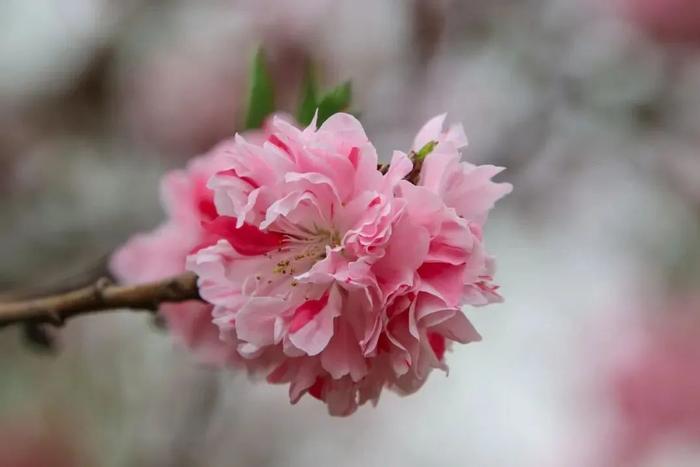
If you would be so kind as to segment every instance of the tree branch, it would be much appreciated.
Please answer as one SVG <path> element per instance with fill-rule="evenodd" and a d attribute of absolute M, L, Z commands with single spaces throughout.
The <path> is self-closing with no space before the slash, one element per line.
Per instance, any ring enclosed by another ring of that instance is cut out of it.
<path fill-rule="evenodd" d="M 156 311 L 162 302 L 179 302 L 199 299 L 196 276 L 192 273 L 184 274 L 160 281 L 134 285 L 113 285 L 109 279 L 103 278 L 88 286 L 64 293 L 39 298 L 7 303 L 0 303 L 0 328 L 15 324 L 50 324 L 61 327 L 70 317 L 98 312 L 125 309 Z"/>

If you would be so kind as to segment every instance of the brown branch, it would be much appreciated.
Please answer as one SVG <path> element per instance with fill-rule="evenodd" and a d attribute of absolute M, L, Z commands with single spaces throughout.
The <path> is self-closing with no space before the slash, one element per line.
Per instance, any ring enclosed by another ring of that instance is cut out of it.
<path fill-rule="evenodd" d="M 415 185 L 417 185 L 419 181 L 421 170 L 422 170 L 423 160 L 416 157 L 415 152 L 412 151 L 409 156 L 413 163 L 413 167 L 409 174 L 405 176 L 406 180 Z"/>
<path fill-rule="evenodd" d="M 155 311 L 162 302 L 177 302 L 199 299 L 196 277 L 192 272 L 184 274 L 160 281 L 134 285 L 113 285 L 109 279 L 103 278 L 88 286 L 64 293 L 16 302 L 0 303 L 0 327 L 16 324 L 39 324 L 43 323 L 61 326 L 71 317 L 97 312 L 124 309 Z"/>

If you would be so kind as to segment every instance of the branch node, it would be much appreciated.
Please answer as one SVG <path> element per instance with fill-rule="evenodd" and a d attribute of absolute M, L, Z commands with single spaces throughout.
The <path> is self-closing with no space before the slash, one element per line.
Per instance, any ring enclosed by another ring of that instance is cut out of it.
<path fill-rule="evenodd" d="M 65 325 L 65 321 L 58 311 L 55 309 L 47 309 L 47 318 L 48 316 L 47 322 L 52 325 L 56 327 L 61 327 Z"/>

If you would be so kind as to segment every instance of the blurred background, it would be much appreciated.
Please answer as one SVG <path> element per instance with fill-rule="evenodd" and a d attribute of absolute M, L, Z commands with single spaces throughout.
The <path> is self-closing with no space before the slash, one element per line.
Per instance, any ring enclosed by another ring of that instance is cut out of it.
<path fill-rule="evenodd" d="M 237 130 L 243 118 L 248 63 L 257 44 L 264 44 L 277 84 L 280 109 L 294 110 L 305 62 L 313 59 L 326 86 L 353 79 L 353 106 L 386 161 L 393 148 L 407 149 L 417 128 L 431 116 L 448 111 L 448 120 L 463 122 L 471 143 L 465 159 L 508 167 L 500 179 L 512 182 L 516 191 L 496 207 L 486 231 L 488 248 L 497 258 L 505 304 L 466 311 L 484 338 L 481 343 L 459 347 L 449 356 L 450 377 L 434 372 L 423 390 L 405 399 L 385 392 L 377 408 L 364 407 L 347 420 L 330 418 L 324 406 L 309 397 L 290 407 L 285 388 L 252 382 L 243 374 L 203 367 L 146 316 L 126 313 L 76 319 L 57 333 L 55 353 L 33 348 L 17 329 L 0 329 L 0 467 L 33 466 L 486 466 L 632 466 L 700 466 L 700 249 L 700 4 L 695 0 L 306 0 L 300 1 L 2 0 L 0 12 L 0 296 L 9 297 L 60 287 L 103 270 L 106 256 L 135 232 L 153 228 L 163 219 L 157 192 L 158 177 Z"/>

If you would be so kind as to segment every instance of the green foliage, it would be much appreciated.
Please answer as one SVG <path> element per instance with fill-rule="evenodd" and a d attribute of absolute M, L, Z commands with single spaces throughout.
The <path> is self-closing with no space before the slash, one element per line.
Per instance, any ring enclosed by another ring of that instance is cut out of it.
<path fill-rule="evenodd" d="M 255 55 L 251 66 L 246 118 L 245 119 L 245 129 L 260 128 L 267 116 L 274 112 L 274 93 L 272 79 L 268 70 L 263 49 L 259 48 Z"/>
<path fill-rule="evenodd" d="M 297 113 L 297 121 L 303 126 L 307 126 L 312 120 L 318 106 L 318 92 L 317 85 L 314 74 L 313 65 L 308 65 L 302 84 L 301 93 L 301 97 Z"/>
<path fill-rule="evenodd" d="M 352 95 L 352 89 L 350 80 L 332 89 L 321 98 L 318 104 L 318 124 L 321 124 L 332 115 L 345 110 L 349 107 Z"/>
<path fill-rule="evenodd" d="M 297 121 L 304 126 L 308 125 L 313 119 L 314 115 L 318 112 L 317 125 L 321 124 L 333 114 L 344 111 L 349 108 L 352 95 L 352 88 L 349 80 L 320 96 L 313 67 L 310 63 L 302 82 L 299 105 L 297 111 Z M 266 63 L 264 51 L 261 47 L 255 54 L 251 68 L 245 125 L 245 129 L 260 128 L 264 122 L 265 118 L 275 111 L 273 82 Z"/>

